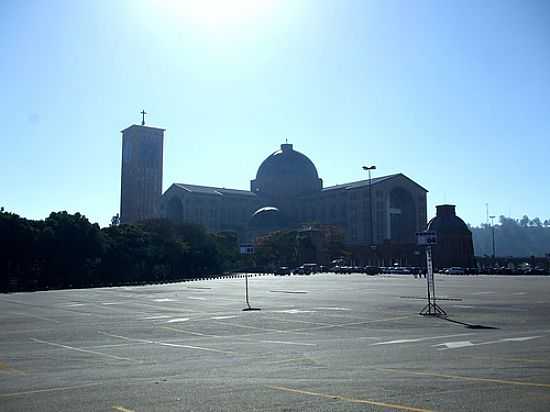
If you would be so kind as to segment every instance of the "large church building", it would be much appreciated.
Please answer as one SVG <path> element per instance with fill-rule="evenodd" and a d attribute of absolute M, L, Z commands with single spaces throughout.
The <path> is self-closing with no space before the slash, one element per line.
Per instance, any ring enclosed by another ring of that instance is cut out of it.
<path fill-rule="evenodd" d="M 273 230 L 296 228 L 312 224 L 337 226 L 341 230 L 347 245 L 374 249 L 383 245 L 408 246 L 415 247 L 415 233 L 425 229 L 427 221 L 426 189 L 402 173 L 325 187 L 313 162 L 305 155 L 294 149 L 292 144 L 285 143 L 261 162 L 255 177 L 250 182 L 250 190 L 243 190 L 184 183 L 174 183 L 162 194 L 163 147 L 164 129 L 133 125 L 123 131 L 121 205 L 120 218 L 122 223 L 130 223 L 149 218 L 164 217 L 174 221 L 202 224 L 209 232 L 233 231 L 238 233 L 241 243 L 253 241 L 256 236 Z"/>

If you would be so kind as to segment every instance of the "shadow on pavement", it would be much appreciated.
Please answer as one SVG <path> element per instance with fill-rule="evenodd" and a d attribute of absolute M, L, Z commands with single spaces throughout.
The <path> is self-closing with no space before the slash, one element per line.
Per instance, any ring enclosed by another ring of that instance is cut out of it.
<path fill-rule="evenodd" d="M 445 320 L 453 323 L 460 324 L 470 329 L 500 329 L 497 327 L 489 326 L 476 324 L 472 324 L 451 319 L 447 317 L 439 317 L 439 319 Z"/>

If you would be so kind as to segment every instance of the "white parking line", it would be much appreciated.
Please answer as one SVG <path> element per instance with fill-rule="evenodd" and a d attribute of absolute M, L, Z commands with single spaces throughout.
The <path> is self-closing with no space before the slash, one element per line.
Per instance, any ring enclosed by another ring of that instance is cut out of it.
<path fill-rule="evenodd" d="M 538 338 L 543 337 L 541 336 L 530 336 L 526 337 L 521 337 L 509 338 L 505 338 L 498 341 L 500 342 L 522 342 Z"/>
<path fill-rule="evenodd" d="M 306 310 L 294 309 L 290 309 L 288 310 L 284 310 L 272 311 L 275 313 L 285 313 L 290 314 L 307 313 L 314 313 L 317 311 L 313 310 Z"/>
<path fill-rule="evenodd" d="M 471 341 L 457 341 L 453 342 L 448 342 L 440 344 L 434 345 L 432 346 L 436 347 L 441 346 L 439 347 L 444 347 L 444 349 L 455 349 L 459 348 L 475 346 Z"/>
<path fill-rule="evenodd" d="M 473 333 L 464 333 L 460 334 L 446 335 L 440 336 L 426 337 L 407 339 L 401 339 L 389 341 L 373 343 L 369 346 L 383 345 L 396 344 L 411 343 L 420 342 L 428 340 L 448 338 L 453 337 L 473 335 Z"/>
<path fill-rule="evenodd" d="M 292 342 L 284 341 L 275 341 L 263 340 L 260 342 L 265 343 L 277 344 L 290 345 L 309 346 L 317 346 L 317 344 L 309 343 Z"/>
<path fill-rule="evenodd" d="M 53 319 L 31 314 L 19 312 L 10 312 L 13 314 L 37 319 L 55 323 L 61 323 L 60 321 Z"/>
<path fill-rule="evenodd" d="M 66 345 L 59 344 L 52 342 L 44 341 L 39 339 L 33 338 L 30 339 L 38 343 L 46 344 L 52 346 L 59 347 L 80 352 L 98 355 L 119 360 L 125 360 L 134 362 L 135 361 L 129 358 L 116 356 L 94 351 L 79 348 Z"/>
<path fill-rule="evenodd" d="M 497 344 L 507 342 L 523 342 L 543 337 L 543 336 L 538 335 L 536 336 L 514 337 L 482 342 L 477 343 L 473 343 L 469 341 L 447 342 L 431 346 L 436 347 L 440 347 L 440 350 L 453 349 L 461 348 L 466 347 L 488 345 L 493 344 Z"/>
<path fill-rule="evenodd" d="M 166 323 L 176 323 L 185 322 L 189 320 L 189 318 L 176 318 L 166 321 Z"/>
<path fill-rule="evenodd" d="M 189 349 L 194 349 L 198 350 L 214 352 L 228 354 L 233 354 L 233 352 L 204 347 L 188 345 L 184 345 L 164 342 L 158 341 L 147 340 L 145 339 L 131 338 L 119 335 L 111 334 L 102 331 L 98 331 L 98 333 L 107 336 L 114 337 L 128 341 L 133 342 L 139 342 L 169 347 Z"/>

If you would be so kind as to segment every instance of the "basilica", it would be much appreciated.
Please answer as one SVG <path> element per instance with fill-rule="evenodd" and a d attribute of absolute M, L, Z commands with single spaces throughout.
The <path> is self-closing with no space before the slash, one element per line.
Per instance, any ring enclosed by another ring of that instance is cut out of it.
<path fill-rule="evenodd" d="M 343 234 L 345 243 L 351 247 L 382 250 L 392 244 L 393 250 L 406 250 L 409 255 L 415 246 L 415 233 L 426 229 L 427 220 L 426 189 L 402 173 L 325 187 L 314 163 L 304 154 L 294 149 L 293 144 L 285 143 L 261 162 L 255 176 L 250 182 L 250 190 L 244 190 L 185 183 L 174 183 L 162 194 L 162 178 L 164 129 L 142 125 L 131 126 L 123 131 L 121 203 L 120 223 L 131 223 L 149 218 L 164 217 L 173 221 L 201 224 L 210 232 L 232 231 L 237 233 L 241 243 L 252 242 L 258 236 L 275 230 L 299 228 L 309 225 L 328 225 L 339 228 Z"/>

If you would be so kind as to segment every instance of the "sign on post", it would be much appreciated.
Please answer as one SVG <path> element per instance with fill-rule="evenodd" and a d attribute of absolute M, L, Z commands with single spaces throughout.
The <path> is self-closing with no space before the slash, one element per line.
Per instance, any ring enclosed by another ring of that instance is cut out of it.
<path fill-rule="evenodd" d="M 437 245 L 437 233 L 430 231 L 416 232 L 417 241 L 417 245 L 426 247 L 427 279 L 427 304 L 420 312 L 421 315 L 438 316 L 446 316 L 446 312 L 436 303 L 435 280 L 433 271 L 432 252 L 432 246 Z"/>
<path fill-rule="evenodd" d="M 425 231 L 423 232 L 418 232 L 416 233 L 417 245 L 422 246 L 432 246 L 437 244 L 437 233 L 432 231 Z"/>

